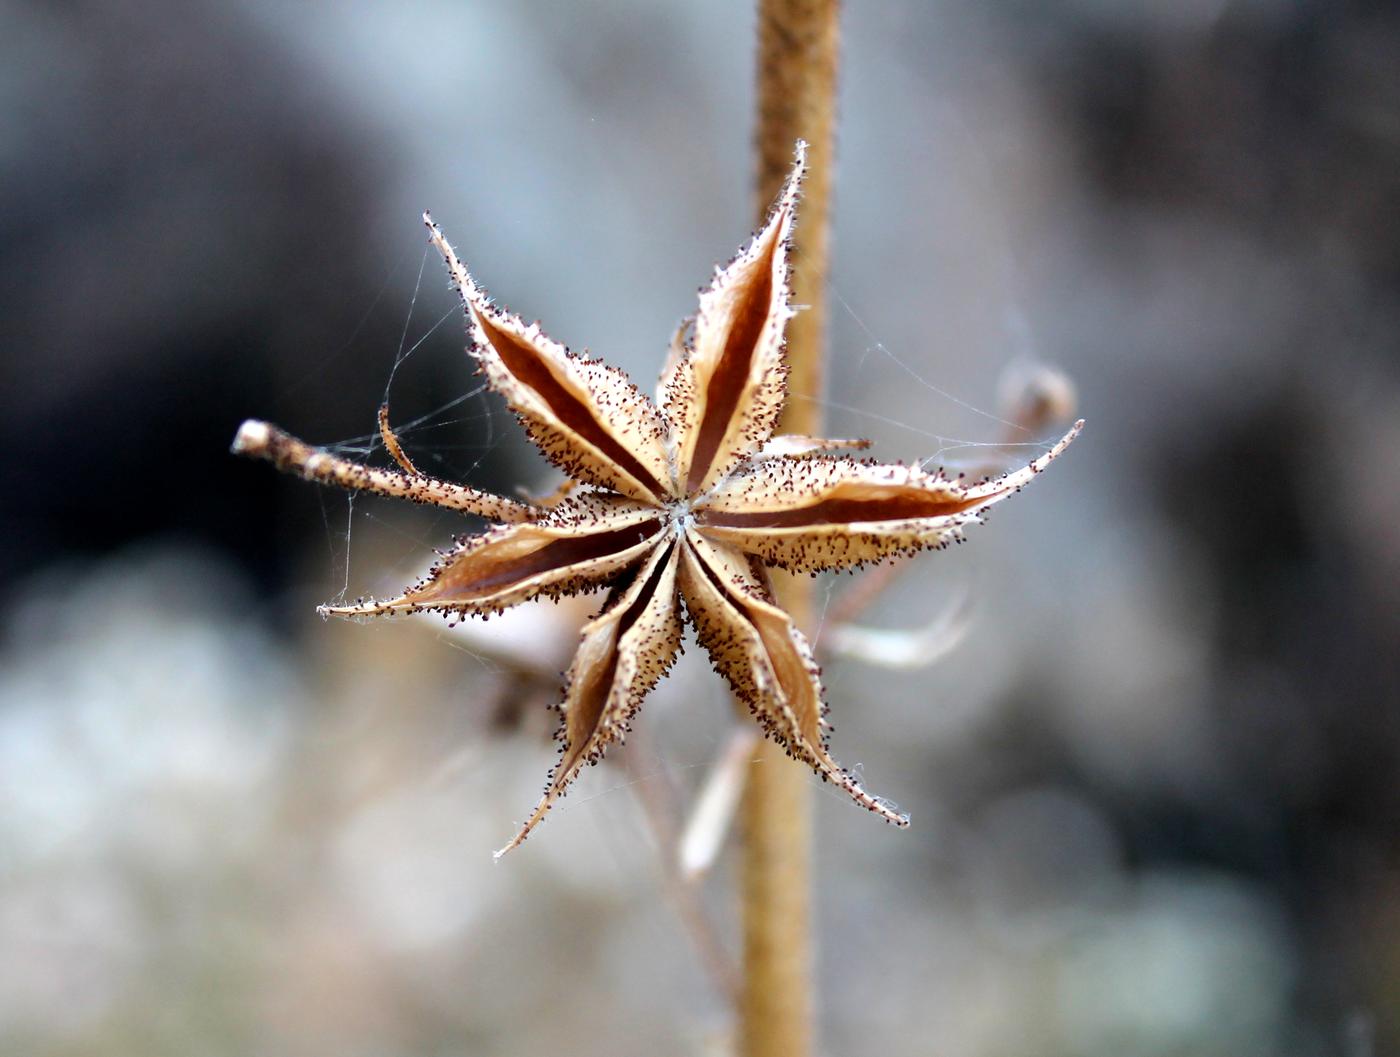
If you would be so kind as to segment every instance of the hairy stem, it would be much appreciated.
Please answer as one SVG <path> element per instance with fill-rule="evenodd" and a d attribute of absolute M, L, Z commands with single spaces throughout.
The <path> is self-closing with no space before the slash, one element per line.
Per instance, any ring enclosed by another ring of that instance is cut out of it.
<path fill-rule="evenodd" d="M 309 481 L 353 491 L 365 491 L 478 515 L 494 521 L 514 522 L 534 520 L 541 512 L 527 505 L 466 486 L 419 474 L 367 466 L 344 459 L 307 443 L 266 422 L 248 420 L 242 424 L 231 447 L 233 453 L 269 461 L 279 469 Z"/>
<path fill-rule="evenodd" d="M 763 218 L 790 167 L 795 140 L 805 139 L 809 146 L 809 169 L 795 242 L 793 303 L 807 306 L 788 326 L 789 395 L 779 432 L 819 436 L 825 318 L 824 286 L 829 250 L 829 213 L 839 29 L 838 0 L 759 0 L 758 37 L 757 208 Z M 741 891 L 744 951 L 738 1049 L 742 1057 L 807 1057 L 812 1047 L 810 898 L 811 820 L 807 771 L 786 758 L 770 741 L 764 741 L 750 774 L 741 809 Z M 812 596 L 806 581 L 775 575 L 778 598 L 801 626 L 810 626 Z"/>

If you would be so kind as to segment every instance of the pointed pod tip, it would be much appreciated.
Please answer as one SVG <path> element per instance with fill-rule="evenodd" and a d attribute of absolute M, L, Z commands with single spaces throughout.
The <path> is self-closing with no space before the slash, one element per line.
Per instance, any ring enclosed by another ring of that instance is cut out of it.
<path fill-rule="evenodd" d="M 317 606 L 317 613 L 324 619 L 336 617 L 363 621 L 373 617 L 391 617 L 403 615 L 404 610 L 393 608 L 394 603 L 380 603 L 371 598 L 367 600 L 362 598 L 354 605 L 337 606 L 325 604 Z"/>
<path fill-rule="evenodd" d="M 533 827 L 533 822 L 527 824 L 520 832 L 505 845 L 492 853 L 493 863 L 499 863 L 501 859 L 521 845 Z"/>
<path fill-rule="evenodd" d="M 781 195 L 781 200 L 790 201 L 796 198 L 805 176 L 808 163 L 808 145 L 804 140 L 798 139 L 796 143 L 793 163 Z"/>
<path fill-rule="evenodd" d="M 1080 436 L 1085 424 L 1085 419 L 1078 419 L 1066 433 L 1052 448 L 1045 458 L 1050 459 L 1058 456 L 1073 442 Z"/>

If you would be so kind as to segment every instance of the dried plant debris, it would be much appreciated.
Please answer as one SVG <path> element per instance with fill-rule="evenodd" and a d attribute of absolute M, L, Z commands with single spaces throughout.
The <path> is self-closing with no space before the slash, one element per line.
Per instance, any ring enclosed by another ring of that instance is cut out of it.
<path fill-rule="evenodd" d="M 1019 471 L 974 483 L 828 452 L 851 442 L 772 436 L 786 395 L 785 326 L 790 316 L 789 242 L 806 160 L 801 143 L 793 169 L 765 225 L 701 294 L 698 314 L 676 333 L 655 403 L 617 369 L 572 352 L 487 298 L 429 216 L 423 217 L 464 304 L 474 357 L 489 385 L 505 399 L 535 443 L 577 486 L 543 504 L 502 498 L 417 473 L 381 416 L 382 432 L 397 469 L 360 466 L 304 444 L 263 422 L 245 422 L 232 448 L 319 483 L 392 495 L 475 514 L 500 523 L 443 554 L 425 578 L 396 597 L 321 608 L 323 614 L 354 618 L 433 610 L 450 616 L 487 615 L 538 597 L 559 597 L 609 586 L 611 592 L 599 614 L 584 626 L 564 683 L 558 759 L 537 806 L 501 855 L 523 841 L 582 770 L 624 737 L 642 701 L 681 650 L 683 605 L 705 650 L 767 735 L 866 809 L 901 827 L 908 821 L 831 758 L 819 668 L 808 640 L 772 596 L 767 566 L 806 571 L 848 568 L 960 539 L 965 528 L 1034 478 L 1078 435 L 1080 422 L 1050 451 Z"/>

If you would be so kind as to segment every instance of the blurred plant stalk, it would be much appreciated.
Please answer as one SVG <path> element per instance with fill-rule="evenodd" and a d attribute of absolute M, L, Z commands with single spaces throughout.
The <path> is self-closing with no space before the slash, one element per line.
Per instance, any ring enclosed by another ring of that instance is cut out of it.
<path fill-rule="evenodd" d="M 788 325 L 789 393 L 778 432 L 820 436 L 825 322 L 824 284 L 829 256 L 829 215 L 839 37 L 838 0 L 758 0 L 756 216 L 761 224 L 790 166 L 794 141 L 804 139 L 809 145 L 809 173 L 804 190 L 801 223 L 795 230 L 794 304 L 806 306 Z M 739 1009 L 738 1053 L 743 1057 L 805 1057 L 812 1051 L 811 889 L 811 809 L 808 770 L 794 765 L 773 742 L 761 740 L 740 807 L 743 968 Z M 808 580 L 774 572 L 778 600 L 805 630 L 811 631 L 812 595 Z"/>

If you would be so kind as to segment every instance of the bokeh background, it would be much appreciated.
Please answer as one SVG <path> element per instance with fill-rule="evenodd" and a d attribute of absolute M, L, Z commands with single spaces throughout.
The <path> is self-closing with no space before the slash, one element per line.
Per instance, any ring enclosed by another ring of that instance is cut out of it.
<path fill-rule="evenodd" d="M 695 651 L 642 715 L 641 738 L 587 777 L 525 849 L 494 866 L 490 855 L 532 803 L 551 757 L 547 687 L 574 613 L 546 606 L 494 643 L 432 623 L 322 624 L 315 602 L 401 587 L 462 522 L 291 481 L 226 454 L 237 423 L 253 415 L 374 460 L 373 413 L 386 392 L 418 463 L 495 489 L 547 486 L 550 475 L 466 364 L 459 315 L 417 220 L 426 206 L 495 294 L 649 382 L 696 289 L 751 229 L 752 12 L 746 3 L 23 3 L 0 5 L 0 387 L 0 568 L 0 1051 L 30 1055 L 724 1054 L 727 999 L 676 910 L 665 824 L 681 817 L 735 728 L 722 690 Z M 1400 1050 L 1400 719 L 1396 694 L 1400 612 L 1400 17 L 1391 4 L 1292 0 L 851 3 L 845 14 L 828 403 L 831 433 L 874 437 L 881 455 L 968 467 L 1024 460 L 1036 447 L 1000 448 L 1006 371 L 1050 362 L 1073 378 L 1089 429 L 1068 456 L 961 548 L 910 564 L 859 620 L 895 630 L 966 612 L 964 639 L 931 668 L 900 672 L 829 657 L 838 756 L 914 816 L 908 833 L 882 827 L 816 783 L 822 1053 L 904 1055 L 1336 1055 L 1363 1057 Z M 729 853 L 692 895 L 732 953 Z M 822 584 L 824 607 L 856 582 Z"/>

